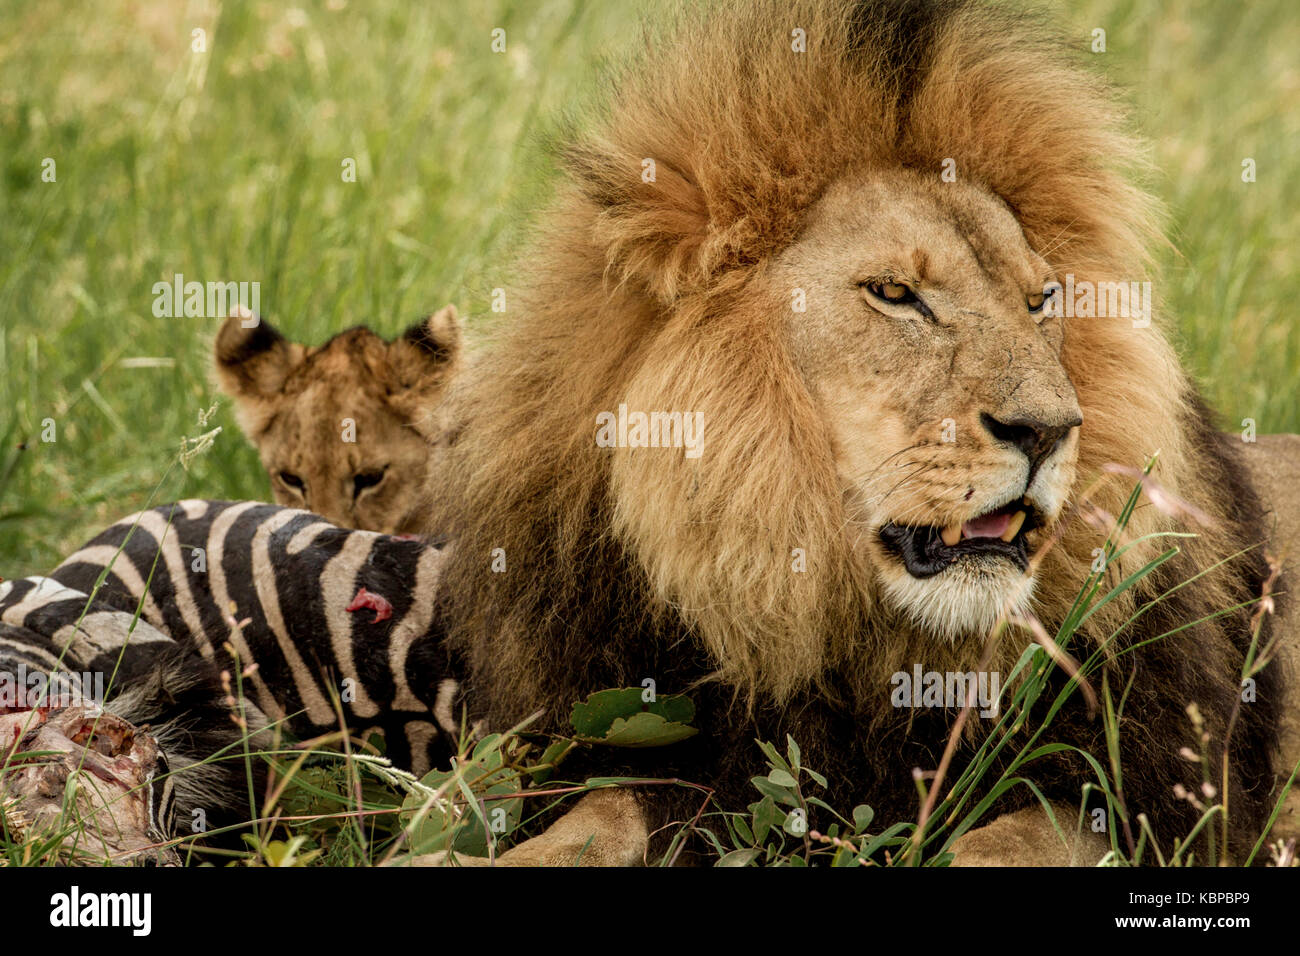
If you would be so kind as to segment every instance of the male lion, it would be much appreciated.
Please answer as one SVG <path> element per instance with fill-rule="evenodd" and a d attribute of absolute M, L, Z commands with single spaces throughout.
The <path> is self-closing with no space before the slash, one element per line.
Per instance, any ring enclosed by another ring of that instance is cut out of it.
<path fill-rule="evenodd" d="M 221 390 L 234 399 L 238 423 L 257 450 L 269 475 L 275 502 L 312 511 L 341 526 L 393 533 L 425 531 L 425 489 L 430 458 L 447 425 L 439 407 L 461 360 L 461 326 L 455 307 L 450 304 L 389 342 L 363 326 L 347 329 L 316 348 L 290 342 L 267 322 L 244 311 L 228 317 L 215 341 L 215 374 Z"/>
<path fill-rule="evenodd" d="M 1052 633 L 1066 616 L 1134 482 L 1105 466 L 1141 467 L 1154 454 L 1156 478 L 1127 527 L 1128 550 L 1104 570 L 1108 590 L 1176 543 L 1179 552 L 1087 618 L 1071 651 L 1084 655 L 1109 640 L 1104 673 L 1115 700 L 1124 695 L 1118 753 L 1129 820 L 1144 813 L 1163 851 L 1190 833 L 1200 812 L 1174 788 L 1198 789 L 1202 770 L 1178 752 L 1203 749 L 1186 709 L 1197 706 L 1215 781 L 1251 638 L 1251 617 L 1268 577 L 1265 512 L 1232 441 L 1220 435 L 1151 310 L 1089 316 L 1078 291 L 1151 280 L 1156 203 L 1129 179 L 1141 153 L 1110 93 L 1055 39 L 1020 16 L 965 0 L 747 0 L 694 13 L 623 72 L 605 110 L 563 149 L 568 176 L 527 260 L 532 273 L 467 388 L 459 438 L 437 476 L 433 526 L 455 542 L 439 583 L 439 618 L 470 667 L 469 706 L 498 731 L 545 706 L 541 729 L 564 730 L 569 704 L 600 688 L 643 684 L 694 696 L 700 734 L 665 750 L 591 763 L 599 772 L 678 777 L 712 786 L 727 809 L 749 804 L 761 762 L 752 740 L 798 739 L 807 765 L 826 771 L 833 801 L 871 804 L 881 824 L 917 817 L 914 771 L 938 766 L 956 711 L 891 706 L 891 674 L 977 671 L 990 628 L 1003 612 L 1034 616 Z M 1242 860 L 1260 834 L 1277 793 L 1273 753 L 1285 699 L 1281 666 L 1260 671 L 1229 740 L 1229 853 Z M 1076 808 L 1095 771 L 1078 755 L 1061 751 L 1032 764 L 1033 781 L 1048 798 Z M 1050 736 L 1108 762 L 1102 724 L 1077 693 L 1053 719 Z M 641 797 L 649 830 L 694 815 L 699 793 L 660 786 Z M 698 456 L 642 426 L 653 412 L 699 416 Z M 993 649 L 989 669 L 1007 676 L 1031 636 L 1012 628 Z M 1036 804 L 1028 787 L 1013 787 L 995 806 L 1005 812 Z M 1194 537 L 1168 538 L 1190 514 L 1205 519 Z M 620 422 L 617 448 L 595 438 L 614 415 Z M 1067 680 L 1058 669 L 1033 721 Z M 981 736 L 975 719 L 955 767 Z"/>

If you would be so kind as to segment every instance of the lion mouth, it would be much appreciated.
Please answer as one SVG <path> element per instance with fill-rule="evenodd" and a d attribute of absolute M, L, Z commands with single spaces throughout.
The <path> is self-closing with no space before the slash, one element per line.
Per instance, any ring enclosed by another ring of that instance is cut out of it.
<path fill-rule="evenodd" d="M 1022 570 L 1027 569 L 1029 553 L 1026 535 L 1039 525 L 1036 508 L 1021 498 L 965 521 L 944 527 L 932 526 L 901 526 L 891 522 L 880 529 L 880 537 L 886 549 L 898 557 L 912 577 L 925 578 L 938 574 L 962 559 L 1007 559 Z"/>

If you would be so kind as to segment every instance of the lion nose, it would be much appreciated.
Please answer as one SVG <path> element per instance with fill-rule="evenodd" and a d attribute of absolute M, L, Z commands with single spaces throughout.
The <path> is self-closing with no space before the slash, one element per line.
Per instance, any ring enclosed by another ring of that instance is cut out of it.
<path fill-rule="evenodd" d="M 1083 423 L 1081 417 L 1076 414 L 1068 421 L 1060 424 L 1052 424 L 1029 417 L 1018 417 L 1006 420 L 1000 420 L 986 413 L 981 413 L 980 420 L 985 429 L 997 440 L 1018 447 L 1030 462 L 1031 475 L 1041 462 L 1055 450 L 1073 428 Z"/>

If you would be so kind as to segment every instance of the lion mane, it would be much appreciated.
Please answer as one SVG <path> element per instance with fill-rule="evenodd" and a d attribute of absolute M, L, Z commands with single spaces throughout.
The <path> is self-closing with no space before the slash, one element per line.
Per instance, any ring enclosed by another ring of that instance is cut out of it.
<path fill-rule="evenodd" d="M 598 689 L 655 680 L 660 693 L 694 689 L 702 734 L 628 766 L 710 782 L 733 807 L 753 798 L 747 783 L 758 759 L 751 740 L 798 738 L 808 764 L 832 772 L 831 794 L 850 793 L 899 820 L 917 812 L 911 768 L 936 766 L 953 714 L 891 709 L 888 676 L 922 661 L 930 670 L 975 670 L 983 642 L 938 640 L 884 605 L 852 542 L 825 423 L 756 291 L 773 257 L 800 235 L 810 206 L 846 171 L 863 168 L 955 169 L 1007 202 L 1033 248 L 1060 272 L 1096 282 L 1151 277 L 1151 249 L 1162 240 L 1158 203 L 1140 187 L 1144 153 L 1113 96 L 1051 32 L 1014 11 L 961 0 L 747 0 L 687 9 L 666 30 L 649 30 L 637 55 L 612 78 L 601 105 L 572 122 L 558 151 L 566 174 L 509 291 L 509 305 L 462 400 L 463 428 L 439 478 L 437 528 L 456 542 L 439 588 L 444 627 L 469 664 L 484 717 L 498 730 L 544 706 L 543 729 L 565 729 L 569 704 Z M 1120 629 L 1110 664 L 1116 694 L 1132 679 L 1121 727 L 1127 809 L 1148 814 L 1163 840 L 1186 834 L 1197 813 L 1171 795 L 1174 783 L 1199 784 L 1199 770 L 1177 756 L 1182 744 L 1200 750 L 1184 708 L 1194 701 L 1219 748 L 1238 693 L 1251 609 L 1268 570 L 1261 554 L 1261 506 L 1158 326 L 1145 331 L 1124 322 L 1073 320 L 1061 356 L 1083 408 L 1076 494 L 1111 462 L 1140 466 L 1156 450 L 1162 487 L 1216 518 L 1173 559 L 1089 619 L 1084 637 L 1097 642 Z M 1232 735 L 1234 845 L 1258 835 L 1266 814 L 1280 688 L 1268 668 Z M 702 457 L 597 448 L 596 414 L 620 407 L 707 410 Z M 1065 617 L 1104 534 L 1075 519 L 1041 565 L 1033 609 L 1050 630 Z M 1128 526 L 1133 548 L 1106 571 L 1112 586 L 1163 550 L 1168 539 L 1138 539 L 1184 527 L 1145 500 Z M 1104 755 L 1101 726 L 1076 698 L 1054 722 L 1055 735 Z M 1042 788 L 1077 804 L 1088 767 L 1065 759 L 1037 764 Z M 1117 516 L 1132 482 L 1110 480 L 1090 500 Z M 1008 673 L 1024 642 L 1004 638 L 993 666 Z M 790 573 L 797 548 L 808 559 L 805 573 Z M 1130 656 L 1118 652 L 1181 627 Z M 490 571 L 494 554 L 505 554 L 505 573 Z M 1003 805 L 1033 801 L 1021 787 Z"/>

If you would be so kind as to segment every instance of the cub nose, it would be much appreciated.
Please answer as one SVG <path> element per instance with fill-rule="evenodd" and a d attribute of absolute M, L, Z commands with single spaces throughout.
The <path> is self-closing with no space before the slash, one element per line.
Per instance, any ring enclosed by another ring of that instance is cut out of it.
<path fill-rule="evenodd" d="M 1017 447 L 1029 460 L 1032 474 L 1039 464 L 1055 450 L 1073 428 L 1083 423 L 1081 417 L 1076 414 L 1067 422 L 1060 424 L 1051 424 L 1026 416 L 1000 420 L 986 413 L 981 413 L 980 420 L 984 428 L 997 440 Z"/>

